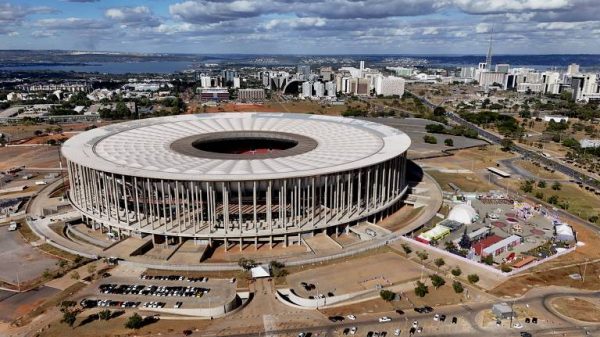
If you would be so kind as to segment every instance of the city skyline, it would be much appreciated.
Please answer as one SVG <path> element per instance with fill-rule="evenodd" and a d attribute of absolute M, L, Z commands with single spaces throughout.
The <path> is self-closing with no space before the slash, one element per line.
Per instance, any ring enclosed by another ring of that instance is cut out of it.
<path fill-rule="evenodd" d="M 492 26 L 494 30 L 494 54 L 589 54 L 600 53 L 600 45 L 589 42 L 600 37 L 599 7 L 589 0 L 505 0 L 501 1 L 473 0 L 416 1 L 412 0 L 382 1 L 310 1 L 306 2 L 276 0 L 264 1 L 244 0 L 232 1 L 180 0 L 158 1 L 128 1 L 126 6 L 115 0 L 74 0 L 36 1 L 0 2 L 0 43 L 4 49 L 45 49 L 90 50 L 155 53 L 160 52 L 209 54 L 213 53 L 304 54 L 485 54 Z"/>

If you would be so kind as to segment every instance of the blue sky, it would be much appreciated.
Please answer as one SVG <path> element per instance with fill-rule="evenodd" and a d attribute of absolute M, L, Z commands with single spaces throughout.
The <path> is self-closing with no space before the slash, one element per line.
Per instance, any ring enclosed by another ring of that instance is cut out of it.
<path fill-rule="evenodd" d="M 329 54 L 350 53 L 485 54 L 492 25 L 495 33 L 495 53 L 518 54 L 579 53 L 600 53 L 600 0 L 300 0 L 123 0 L 20 0 L 0 1 L 0 49 L 62 49 L 143 52 L 224 53 L 300 53 Z"/>

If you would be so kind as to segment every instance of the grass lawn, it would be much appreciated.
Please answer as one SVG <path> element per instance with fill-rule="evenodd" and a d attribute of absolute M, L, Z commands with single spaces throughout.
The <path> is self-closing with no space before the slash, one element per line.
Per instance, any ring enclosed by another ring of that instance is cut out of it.
<path fill-rule="evenodd" d="M 566 176 L 556 171 L 552 172 L 542 167 L 535 165 L 532 161 L 520 160 L 515 162 L 516 165 L 528 171 L 534 175 L 540 178 L 545 179 L 569 179 Z"/>

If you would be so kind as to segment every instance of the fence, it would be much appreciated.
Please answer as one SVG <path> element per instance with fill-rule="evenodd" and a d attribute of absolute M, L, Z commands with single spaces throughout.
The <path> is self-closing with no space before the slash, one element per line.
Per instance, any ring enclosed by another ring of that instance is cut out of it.
<path fill-rule="evenodd" d="M 491 272 L 501 277 L 510 277 L 537 266 L 541 264 L 574 251 L 575 247 L 564 250 L 542 260 L 538 260 L 518 269 L 514 269 L 509 272 L 503 272 L 500 270 L 485 264 L 470 260 L 442 249 L 418 241 L 405 237 L 401 237 L 400 239 L 405 242 L 442 255 L 450 258 L 457 259 L 474 267 L 483 270 L 487 272 Z"/>

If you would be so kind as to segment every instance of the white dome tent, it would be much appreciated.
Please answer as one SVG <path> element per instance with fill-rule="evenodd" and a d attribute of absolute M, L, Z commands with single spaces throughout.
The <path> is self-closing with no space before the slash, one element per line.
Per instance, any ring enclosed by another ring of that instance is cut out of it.
<path fill-rule="evenodd" d="M 448 215 L 447 219 L 462 223 L 466 225 L 470 225 L 479 218 L 476 210 L 471 206 L 467 204 L 458 204 L 452 208 Z"/>

